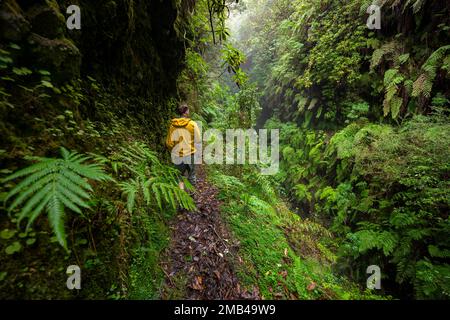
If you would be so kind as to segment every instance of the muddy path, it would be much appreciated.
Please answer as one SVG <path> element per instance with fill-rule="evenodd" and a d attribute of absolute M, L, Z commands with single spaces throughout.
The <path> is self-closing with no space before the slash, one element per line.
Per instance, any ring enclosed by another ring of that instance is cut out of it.
<path fill-rule="evenodd" d="M 236 275 L 236 267 L 240 262 L 238 254 L 239 246 L 238 242 L 233 240 L 229 231 L 220 214 L 220 202 L 217 198 L 218 190 L 207 181 L 203 167 L 198 167 L 197 175 L 196 191 L 193 196 L 197 207 L 197 212 L 180 211 L 171 224 L 171 243 L 165 253 L 165 257 L 161 265 L 166 276 L 164 288 L 161 295 L 162 299 L 212 300 L 219 299 L 231 300 L 238 299 L 260 299 L 259 291 L 255 288 L 250 292 L 242 288 Z M 178 295 L 173 296 L 176 291 Z"/>

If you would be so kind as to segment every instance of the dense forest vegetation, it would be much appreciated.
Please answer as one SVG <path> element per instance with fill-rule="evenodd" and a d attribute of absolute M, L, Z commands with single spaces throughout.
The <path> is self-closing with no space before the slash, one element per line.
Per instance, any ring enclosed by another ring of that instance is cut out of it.
<path fill-rule="evenodd" d="M 0 149 L 0 299 L 8 299 L 360 299 L 448 299 L 450 294 L 449 146 L 450 62 L 450 4 L 445 1 L 417 0 L 312 0 L 193 0 L 153 1 L 135 0 L 73 1 L 41 0 L 37 1 L 5 0 L 0 3 Z M 164 144 L 169 123 L 182 100 L 191 107 L 192 118 L 205 129 L 280 129 L 280 170 L 274 175 L 261 175 L 261 165 L 201 165 L 199 183 L 183 190 L 178 187 L 179 175 Z M 82 290 L 68 290 L 66 268 L 74 264 L 82 269 Z M 81 29 L 68 30 L 66 8 L 75 3 L 81 8 Z M 368 267 L 374 265 L 381 269 L 381 290 L 367 289 Z M 372 3 L 380 7 L 381 29 L 370 29 L 367 24 Z"/>

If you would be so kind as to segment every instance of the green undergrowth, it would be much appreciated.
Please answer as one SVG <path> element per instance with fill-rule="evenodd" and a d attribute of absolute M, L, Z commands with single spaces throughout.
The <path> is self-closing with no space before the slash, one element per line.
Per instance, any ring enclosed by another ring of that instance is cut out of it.
<path fill-rule="evenodd" d="M 450 285 L 448 280 L 449 264 L 445 259 L 449 252 L 448 239 L 449 229 L 448 206 L 449 202 L 448 173 L 449 145 L 447 137 L 449 129 L 448 117 L 441 112 L 426 116 L 416 116 L 397 127 L 386 124 L 377 124 L 362 120 L 354 122 L 332 135 L 327 132 L 300 128 L 293 124 L 282 124 L 275 120 L 269 122 L 268 127 L 281 128 L 281 164 L 276 179 L 282 182 L 291 202 L 305 210 L 304 214 L 327 227 L 336 237 L 339 270 L 343 271 L 358 283 L 366 278 L 365 269 L 370 265 L 378 265 L 383 271 L 383 292 L 402 297 L 414 297 L 422 299 L 437 299 L 448 298 Z"/>
<path fill-rule="evenodd" d="M 262 298 L 267 299 L 375 299 L 380 298 L 369 291 L 363 292 L 362 286 L 351 282 L 333 272 L 333 265 L 336 258 L 334 251 L 334 241 L 331 234 L 318 224 L 302 219 L 296 214 L 289 210 L 283 201 L 273 188 L 273 181 L 269 178 L 259 175 L 250 168 L 246 168 L 235 176 L 225 174 L 223 168 L 209 168 L 209 178 L 220 190 L 220 197 L 223 201 L 222 212 L 234 235 L 240 243 L 239 259 L 243 262 L 238 265 L 238 275 L 242 285 L 251 290 L 254 285 L 259 288 Z M 227 173 L 235 171 L 226 169 Z"/>
<path fill-rule="evenodd" d="M 167 214 L 164 220 L 153 217 L 147 213 L 143 212 L 144 213 L 136 218 L 136 222 L 144 224 L 139 236 L 143 239 L 147 239 L 140 245 L 136 245 L 131 252 L 134 257 L 133 262 L 130 268 L 130 290 L 128 298 L 133 299 L 158 299 L 160 296 L 160 289 L 164 282 L 164 274 L 160 267 L 160 254 L 169 244 L 170 231 L 168 227 L 167 221 L 172 217 L 172 213 Z"/>
<path fill-rule="evenodd" d="M 4 203 L 6 196 L 20 181 L 2 181 L 0 188 L 0 299 L 157 299 L 164 275 L 159 266 L 160 253 L 167 246 L 169 236 L 168 223 L 175 211 L 170 203 L 163 199 L 144 199 L 144 195 L 137 191 L 132 214 L 129 209 L 129 198 L 119 183 L 139 180 L 129 168 L 131 164 L 121 160 L 124 150 L 136 144 L 145 144 L 152 153 L 164 172 L 171 172 L 165 164 L 167 160 L 163 155 L 163 145 L 160 140 L 166 128 L 160 124 L 170 117 L 171 102 L 157 92 L 152 99 L 124 97 L 104 87 L 92 77 L 76 80 L 60 85 L 53 83 L 49 71 L 24 69 L 11 73 L 11 81 L 16 85 L 1 88 L 10 95 L 0 102 L 0 133 L 3 138 L 0 148 L 0 180 L 33 163 L 29 156 L 57 158 L 61 146 L 88 155 L 103 166 L 107 174 L 113 177 L 115 181 L 91 182 L 93 191 L 82 216 L 66 208 L 64 223 L 68 251 L 58 244 L 58 239 L 47 220 L 47 214 L 42 214 L 26 232 L 24 222 L 18 226 L 19 207 L 7 214 L 7 208 L 11 203 Z M 80 265 L 82 272 L 82 289 L 71 291 L 66 288 L 66 270 L 69 265 Z M 152 111 L 157 103 L 167 110 L 155 117 Z M 172 194 L 162 192 L 160 196 L 171 198 Z M 138 156 L 142 156 L 143 152 L 135 150 Z"/>

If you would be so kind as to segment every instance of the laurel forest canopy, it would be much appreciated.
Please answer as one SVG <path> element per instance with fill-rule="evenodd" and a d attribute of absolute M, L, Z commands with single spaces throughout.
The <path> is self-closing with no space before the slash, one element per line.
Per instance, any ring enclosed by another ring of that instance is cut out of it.
<path fill-rule="evenodd" d="M 450 295 L 449 145 L 450 63 L 450 5 L 447 1 L 403 0 L 269 0 L 77 1 L 81 15 L 80 29 L 67 27 L 69 0 L 24 1 L 5 0 L 0 3 L 0 175 L 0 299 L 308 299 L 448 299 Z M 205 130 L 250 129 L 279 129 L 280 165 L 276 175 L 261 175 L 261 164 L 219 164 L 198 166 L 199 181 L 194 185 L 179 175 L 164 144 L 170 119 L 174 117 L 181 100 L 190 106 L 192 118 Z M 73 265 L 82 269 L 81 289 L 66 289 L 67 267 Z M 381 275 L 368 282 L 374 265 Z M 374 29 L 367 19 L 381 19 Z M 184 179 L 186 190 L 179 189 L 179 179 Z"/>

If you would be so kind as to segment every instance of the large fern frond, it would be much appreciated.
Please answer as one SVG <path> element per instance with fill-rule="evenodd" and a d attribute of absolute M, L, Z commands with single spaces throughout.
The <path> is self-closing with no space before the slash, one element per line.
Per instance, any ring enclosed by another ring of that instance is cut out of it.
<path fill-rule="evenodd" d="M 400 112 L 400 110 L 403 104 L 403 99 L 397 95 L 399 89 L 399 85 L 401 85 L 405 80 L 404 76 L 399 73 L 398 69 L 393 68 L 386 71 L 384 77 L 384 84 L 386 92 L 385 98 L 383 102 L 383 106 L 384 116 L 386 116 L 391 113 L 393 120 L 397 118 Z"/>
<path fill-rule="evenodd" d="M 89 208 L 88 201 L 93 190 L 87 179 L 98 181 L 110 180 L 112 178 L 104 173 L 101 166 L 97 164 L 84 163 L 91 158 L 75 152 L 71 152 L 61 147 L 62 158 L 29 157 L 28 159 L 39 162 L 20 170 L 3 179 L 3 182 L 11 181 L 19 178 L 23 178 L 15 187 L 11 189 L 6 197 L 5 203 L 14 197 L 14 201 L 8 207 L 9 212 L 22 206 L 18 218 L 18 225 L 24 218 L 28 218 L 27 230 L 43 210 L 47 212 L 50 224 L 59 242 L 63 247 L 67 249 L 64 227 L 64 209 L 67 208 L 82 215 L 82 209 Z"/>
<path fill-rule="evenodd" d="M 422 71 L 413 85 L 412 97 L 417 97 L 421 95 L 427 98 L 431 97 L 432 86 L 433 88 L 433 83 L 436 77 L 438 68 L 442 66 L 445 70 L 446 59 L 446 55 L 447 51 L 450 51 L 450 45 L 446 45 L 441 47 L 432 53 L 425 63 L 422 65 L 421 70 Z"/>

